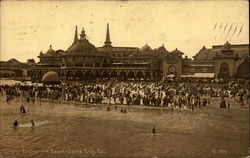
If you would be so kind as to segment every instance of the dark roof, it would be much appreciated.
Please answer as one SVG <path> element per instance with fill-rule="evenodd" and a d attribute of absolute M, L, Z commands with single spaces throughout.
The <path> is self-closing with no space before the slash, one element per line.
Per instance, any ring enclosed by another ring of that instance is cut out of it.
<path fill-rule="evenodd" d="M 46 54 L 49 55 L 53 55 L 55 52 L 52 48 L 50 44 L 50 48 L 47 50 Z"/>
<path fill-rule="evenodd" d="M 17 68 L 30 68 L 30 66 L 28 64 L 24 63 L 21 62 L 13 58 L 7 61 L 0 61 L 0 67 Z"/>
<path fill-rule="evenodd" d="M 164 44 L 158 48 L 157 51 L 162 52 L 160 53 L 164 52 L 162 53 L 168 53 L 170 51 L 167 51 L 167 50 L 164 45 Z"/>
<path fill-rule="evenodd" d="M 184 54 L 184 53 L 180 51 L 176 48 L 174 51 L 173 51 L 169 53 L 181 54 L 181 55 Z"/>
<path fill-rule="evenodd" d="M 96 52 L 97 50 L 93 44 L 92 44 L 87 40 L 80 40 L 76 42 L 71 45 L 67 50 L 68 53 L 89 53 Z"/>
<path fill-rule="evenodd" d="M 249 53 L 249 44 L 247 48 L 247 45 L 232 45 L 228 42 L 227 42 L 222 46 L 223 45 L 214 46 L 210 49 L 206 49 L 204 46 L 195 56 L 193 56 L 195 60 L 213 60 L 213 58 L 217 55 L 221 54 L 221 51 L 226 50 L 230 50 L 234 51 L 234 54 L 238 56 L 240 58 Z"/>
<path fill-rule="evenodd" d="M 72 45 L 67 49 L 67 53 L 90 53 L 97 52 L 97 51 L 96 47 L 87 40 L 86 35 L 84 30 L 83 28 L 80 35 L 82 37 L 78 40 L 76 39 Z"/>
<path fill-rule="evenodd" d="M 149 45 L 145 44 L 141 49 L 143 51 L 152 51 L 151 47 Z"/>
<path fill-rule="evenodd" d="M 231 49 L 231 45 L 228 41 L 223 45 L 223 49 Z"/>

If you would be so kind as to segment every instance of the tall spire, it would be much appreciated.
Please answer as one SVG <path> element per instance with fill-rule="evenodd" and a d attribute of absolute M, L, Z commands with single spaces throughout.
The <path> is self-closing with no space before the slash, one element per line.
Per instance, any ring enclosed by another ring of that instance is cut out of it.
<path fill-rule="evenodd" d="M 110 37 L 109 28 L 109 23 L 107 23 L 106 37 L 106 41 L 104 42 L 104 46 L 111 46 L 112 41 L 111 43 L 110 41 Z"/>
<path fill-rule="evenodd" d="M 75 43 L 79 40 L 78 39 L 77 26 L 76 26 L 74 39 L 74 43 Z"/>

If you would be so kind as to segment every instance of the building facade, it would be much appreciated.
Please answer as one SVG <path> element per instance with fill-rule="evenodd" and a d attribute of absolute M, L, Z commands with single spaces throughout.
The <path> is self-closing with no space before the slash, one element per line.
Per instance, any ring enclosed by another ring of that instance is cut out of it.
<path fill-rule="evenodd" d="M 106 39 L 102 47 L 96 47 L 88 41 L 84 30 L 83 28 L 80 34 L 80 39 L 78 36 L 78 31 L 76 26 L 73 42 L 66 51 L 62 50 L 53 50 L 51 45 L 46 53 L 41 52 L 38 57 L 39 61 L 28 73 L 33 81 L 41 81 L 43 76 L 46 72 L 53 71 L 58 73 L 60 80 L 64 82 L 80 81 L 92 81 L 114 79 L 121 81 L 156 81 L 171 75 L 181 78 L 205 77 L 210 78 L 247 77 L 249 74 L 248 70 L 249 58 L 249 45 L 232 45 L 227 42 L 223 45 L 214 46 L 210 49 L 203 48 L 195 55 L 193 60 L 181 57 L 185 54 L 176 48 L 173 52 L 169 52 L 163 45 L 158 48 L 153 49 L 147 44 L 141 48 L 135 47 L 113 47 L 110 39 L 109 24 L 107 24 Z"/>
<path fill-rule="evenodd" d="M 112 46 L 112 42 L 110 40 L 109 25 L 107 24 L 106 36 L 106 40 L 102 47 L 96 47 L 88 41 L 84 30 L 83 28 L 80 34 L 80 38 L 78 38 L 77 27 L 75 31 L 74 40 L 72 44 L 66 51 L 60 50 L 54 51 L 51 46 L 46 53 L 41 52 L 39 56 L 38 55 L 39 61 L 29 72 L 30 77 L 34 81 L 40 81 L 45 73 L 49 71 L 53 71 L 57 72 L 61 80 L 66 82 L 69 81 L 87 81 L 102 80 L 111 79 L 111 78 L 123 81 L 127 80 L 148 81 L 154 81 L 162 79 L 162 68 L 163 60 L 165 56 L 168 52 L 163 45 L 157 49 L 151 49 L 147 44 L 141 48 L 135 47 L 118 47 Z"/>
<path fill-rule="evenodd" d="M 231 45 L 228 41 L 223 45 L 215 45 L 211 47 L 213 48 L 208 49 L 204 46 L 194 57 L 193 55 L 193 60 L 186 58 L 182 58 L 182 52 L 176 50 L 171 53 L 167 54 L 163 62 L 163 76 L 167 76 L 172 74 L 180 78 L 191 78 L 224 79 L 228 79 L 239 78 L 248 79 L 249 75 L 249 44 Z"/>

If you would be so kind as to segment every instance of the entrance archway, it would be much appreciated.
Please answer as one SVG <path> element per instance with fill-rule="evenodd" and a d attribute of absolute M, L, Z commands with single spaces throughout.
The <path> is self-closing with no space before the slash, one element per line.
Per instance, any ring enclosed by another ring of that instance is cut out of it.
<path fill-rule="evenodd" d="M 37 74 L 37 79 L 42 79 L 42 71 L 39 71 Z"/>
<path fill-rule="evenodd" d="M 81 71 L 77 71 L 75 74 L 75 80 L 77 81 L 81 81 L 83 77 L 83 73 Z"/>
<path fill-rule="evenodd" d="M 138 74 L 136 75 L 138 80 L 141 81 L 144 77 L 143 73 L 140 71 L 136 73 Z"/>
<path fill-rule="evenodd" d="M 70 71 L 68 71 L 66 75 L 66 80 L 69 81 L 73 80 L 73 73 Z"/>
<path fill-rule="evenodd" d="M 132 71 L 130 71 L 127 76 L 128 80 L 134 80 L 135 78 L 135 73 Z"/>
<path fill-rule="evenodd" d="M 111 78 L 115 78 L 116 80 L 117 76 L 117 73 L 114 71 L 113 71 L 110 76 Z"/>
<path fill-rule="evenodd" d="M 85 74 L 85 76 L 84 76 L 86 80 L 90 80 L 93 79 L 93 75 L 91 71 L 87 71 Z"/>
<path fill-rule="evenodd" d="M 119 80 L 124 81 L 127 79 L 126 74 L 123 70 L 122 72 L 120 72 L 119 76 Z"/>
<path fill-rule="evenodd" d="M 249 76 L 249 62 L 245 62 L 241 64 L 240 64 L 237 69 L 237 73 L 236 76 L 240 78 L 248 78 Z"/>
<path fill-rule="evenodd" d="M 106 71 L 104 71 L 103 74 L 103 78 L 105 79 L 109 79 L 109 77 L 110 77 L 108 72 Z"/>

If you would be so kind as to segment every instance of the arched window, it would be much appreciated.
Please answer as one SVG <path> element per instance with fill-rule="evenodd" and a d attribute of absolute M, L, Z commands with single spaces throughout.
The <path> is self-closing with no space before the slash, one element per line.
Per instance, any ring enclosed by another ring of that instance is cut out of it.
<path fill-rule="evenodd" d="M 242 78 L 248 78 L 249 76 L 249 62 L 247 61 L 248 62 L 245 61 L 239 65 L 237 69 L 237 77 Z"/>

